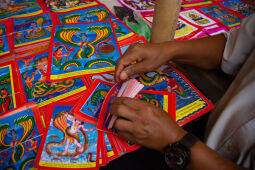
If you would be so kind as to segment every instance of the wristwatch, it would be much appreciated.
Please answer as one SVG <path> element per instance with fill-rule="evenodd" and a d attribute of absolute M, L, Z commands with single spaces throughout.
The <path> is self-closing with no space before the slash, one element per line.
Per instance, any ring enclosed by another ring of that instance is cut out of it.
<path fill-rule="evenodd" d="M 198 140 L 195 136 L 190 133 L 187 133 L 181 140 L 167 147 L 164 151 L 164 155 L 165 161 L 169 168 L 173 170 L 183 170 L 188 165 L 190 158 L 190 149 Z"/>

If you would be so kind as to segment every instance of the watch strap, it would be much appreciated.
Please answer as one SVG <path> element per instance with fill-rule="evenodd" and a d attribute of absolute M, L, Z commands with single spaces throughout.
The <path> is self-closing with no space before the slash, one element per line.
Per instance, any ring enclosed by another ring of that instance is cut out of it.
<path fill-rule="evenodd" d="M 188 149 L 190 150 L 190 149 L 198 140 L 199 139 L 192 134 L 191 133 L 187 133 L 179 142 L 183 145 Z"/>

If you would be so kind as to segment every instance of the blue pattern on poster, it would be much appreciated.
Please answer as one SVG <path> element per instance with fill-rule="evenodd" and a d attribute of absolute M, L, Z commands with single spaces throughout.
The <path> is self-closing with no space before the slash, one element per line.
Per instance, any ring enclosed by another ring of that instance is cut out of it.
<path fill-rule="evenodd" d="M 46 139 L 41 156 L 39 165 L 41 165 L 41 162 L 53 163 L 50 165 L 54 165 L 54 163 L 60 163 L 58 167 L 61 167 L 61 163 L 72 163 L 73 167 L 77 163 L 84 163 L 84 164 L 88 163 L 95 162 L 97 158 L 97 142 L 98 134 L 95 125 L 83 122 L 76 120 L 70 111 L 74 105 L 55 105 L 54 108 Z M 69 165 L 65 164 L 65 168 Z"/>
<path fill-rule="evenodd" d="M 12 82 L 13 84 L 11 77 L 12 76 L 10 72 L 11 65 L 7 66 L 4 66 L 0 68 L 0 105 L 0 114 L 8 111 L 9 110 L 14 109 L 14 97 L 15 93 L 12 88 Z"/>
<path fill-rule="evenodd" d="M 0 119 L 0 131 L 2 139 L 0 137 L 0 167 L 8 169 L 8 168 L 25 169 L 29 169 L 33 167 L 34 162 L 41 140 L 37 126 L 34 117 L 31 107 L 27 109 L 17 113 L 4 118 Z"/>
<path fill-rule="evenodd" d="M 46 101 L 63 94 L 77 89 L 85 86 L 85 85 L 81 78 L 71 79 L 66 80 L 52 83 L 53 82 L 47 82 L 46 79 L 47 72 L 48 58 L 49 52 L 46 52 L 29 57 L 28 57 L 17 60 L 21 76 L 22 84 L 23 85 L 27 101 L 28 102 L 33 101 L 38 104 L 39 103 Z"/>
<path fill-rule="evenodd" d="M 128 34 L 132 32 L 105 8 L 104 6 L 100 5 L 101 6 L 91 7 L 86 9 L 74 11 L 63 14 L 59 14 L 57 15 L 61 23 L 84 23 L 98 21 L 102 21 L 111 19 L 112 21 L 113 27 L 117 37 L 118 38 Z"/>
<path fill-rule="evenodd" d="M 112 30 L 111 25 L 109 21 L 99 22 L 91 24 L 80 24 L 58 25 L 56 26 L 53 47 L 52 52 L 53 54 L 52 59 L 51 76 L 56 76 L 60 75 L 64 78 L 66 74 L 66 77 L 74 76 L 76 71 L 86 71 L 86 74 L 91 74 L 95 72 L 99 69 L 102 69 L 97 72 L 101 72 L 108 68 L 114 67 L 118 58 L 120 57 L 120 53 L 114 36 Z"/>
<path fill-rule="evenodd" d="M 4 23 L 0 23 L 0 55 L 8 53 L 10 49 L 9 50 L 9 45 L 7 37 L 6 27 Z"/>
<path fill-rule="evenodd" d="M 226 25 L 231 27 L 232 26 L 240 23 L 241 22 L 241 18 L 223 9 L 216 5 L 214 5 L 209 7 L 199 8 L 199 9 L 206 14 L 216 19 Z"/>
<path fill-rule="evenodd" d="M 255 12 L 255 7 L 254 7 L 239 0 L 229 0 L 225 1 L 221 1 L 222 4 L 228 8 L 232 9 L 233 10 L 238 12 L 247 17 L 251 15 L 251 14 Z"/>
<path fill-rule="evenodd" d="M 49 13 L 44 13 L 46 14 L 43 14 L 35 16 L 23 18 L 15 18 L 14 21 L 14 42 L 15 46 L 25 45 L 31 43 L 48 39 L 51 37 L 52 25 L 53 25 L 51 17 Z"/>
<path fill-rule="evenodd" d="M 0 7 L 0 19 L 3 19 L 18 15 L 28 14 L 31 13 L 38 12 L 43 9 L 40 7 L 36 0 L 31 0 L 27 1 L 21 0 L 11 0 L 13 1 L 9 1 L 1 2 Z"/>
<path fill-rule="evenodd" d="M 89 97 L 80 110 L 80 112 L 81 112 L 87 115 L 98 119 L 99 118 L 99 114 L 104 100 L 107 94 L 111 87 L 112 86 L 104 84 L 100 82 L 94 91 Z"/>

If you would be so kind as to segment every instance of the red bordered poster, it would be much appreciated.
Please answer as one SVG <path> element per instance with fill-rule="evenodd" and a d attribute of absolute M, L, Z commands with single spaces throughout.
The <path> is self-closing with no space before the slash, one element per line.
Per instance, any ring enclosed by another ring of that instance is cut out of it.
<path fill-rule="evenodd" d="M 100 74 L 110 72 L 115 69 L 116 61 L 120 56 L 121 54 L 114 30 L 112 29 L 112 25 L 110 21 L 104 21 L 102 22 L 95 22 L 84 24 L 69 24 L 57 25 L 53 27 L 53 32 L 51 42 L 51 46 L 49 58 L 48 76 L 47 79 L 53 81 L 76 77 L 83 75 Z"/>
<path fill-rule="evenodd" d="M 42 142 L 40 146 L 36 160 L 35 167 L 42 169 L 61 169 L 65 168 L 72 169 L 94 169 L 98 168 L 99 161 L 98 157 L 100 150 L 100 139 L 97 131 L 95 125 L 84 122 L 74 118 L 74 115 L 69 111 L 73 108 L 73 103 L 55 102 L 49 106 L 49 110 L 51 121 L 47 122 L 46 131 L 43 136 Z M 55 158 L 51 159 L 53 155 Z"/>
<path fill-rule="evenodd" d="M 62 3 L 56 0 L 51 0 L 53 1 L 44 1 L 46 8 L 47 6 L 47 11 L 51 11 L 55 13 L 64 12 L 68 12 L 74 10 L 80 9 L 86 7 L 92 7 L 96 5 L 101 4 L 96 0 L 92 0 L 76 1 L 62 1 Z"/>
<path fill-rule="evenodd" d="M 176 120 L 179 125 L 183 125 L 210 111 L 214 106 L 199 90 L 192 85 L 188 79 L 175 68 L 171 65 L 162 65 L 160 68 L 154 71 L 146 73 L 142 73 L 138 75 L 134 75 L 133 79 L 134 78 L 138 79 L 144 86 L 143 90 L 163 91 L 174 92 L 176 95 Z"/>
<path fill-rule="evenodd" d="M 108 92 L 111 88 L 114 85 L 109 83 L 101 81 L 100 79 L 96 79 L 86 93 L 78 103 L 73 107 L 72 112 L 75 113 L 75 117 L 79 118 L 85 121 L 88 121 L 92 123 L 96 124 L 98 120 L 100 111 L 104 100 Z"/>
<path fill-rule="evenodd" d="M 187 85 L 183 88 L 184 91 L 181 90 L 181 88 L 177 89 L 172 89 L 176 94 L 177 98 L 176 109 L 176 119 L 177 123 L 181 126 L 191 121 L 196 119 L 201 116 L 213 109 L 214 107 L 213 103 L 206 98 L 186 77 L 183 74 L 170 64 L 169 65 L 174 72 L 170 73 L 170 75 L 176 73 L 176 77 L 179 82 L 179 76 L 185 81 L 181 82 Z M 193 97 L 189 94 L 193 93 L 196 94 L 196 98 L 194 95 Z M 179 83 L 179 88 L 181 84 Z"/>
<path fill-rule="evenodd" d="M 2 135 L 0 139 L 1 143 L 1 147 L 0 151 L 1 155 L 1 160 L 5 160 L 0 163 L 0 167 L 9 167 L 17 169 L 29 169 L 33 167 L 37 151 L 41 141 L 41 136 L 44 131 L 43 125 L 42 125 L 39 111 L 36 104 L 32 102 L 33 103 L 28 103 L 18 108 L 11 111 L 0 116 L 0 130 Z M 15 155 L 20 155 L 17 157 L 13 156 Z"/>
<path fill-rule="evenodd" d="M 204 14 L 212 19 L 217 21 L 224 26 L 229 29 L 233 28 L 234 27 L 239 26 L 241 21 L 243 17 L 240 17 L 240 13 L 239 15 L 236 15 L 236 13 L 233 13 L 228 10 L 224 7 L 220 5 L 218 4 L 220 3 L 215 3 L 205 6 L 197 7 L 198 10 Z"/>
<path fill-rule="evenodd" d="M 255 10 L 255 6 L 253 6 L 249 4 L 244 1 L 240 0 L 231 0 L 225 1 L 227 0 L 224 0 L 216 2 L 224 8 L 232 12 L 233 13 L 234 13 L 242 18 L 248 17 L 249 16 L 253 14 Z"/>
<path fill-rule="evenodd" d="M 42 13 L 45 9 L 43 5 L 41 4 L 40 0 L 31 0 L 29 1 L 5 1 L 1 2 L 1 7 L 0 20 L 6 19 L 14 17 L 25 17 Z"/>
<path fill-rule="evenodd" d="M 213 3 L 213 1 L 209 0 L 183 0 L 182 3 L 182 7 L 186 8 L 187 7 L 191 7 L 204 5 Z"/>
<path fill-rule="evenodd" d="M 195 25 L 190 22 L 186 20 L 181 17 L 179 17 L 177 23 L 177 25 L 174 38 L 176 40 L 187 40 L 193 37 L 197 34 L 203 30 L 203 27 L 196 25 Z M 143 17 L 151 26 L 152 24 L 153 18 L 153 14 L 149 14 L 147 15 L 143 15 Z"/>
<path fill-rule="evenodd" d="M 154 12 L 155 2 L 154 0 L 141 1 L 137 0 L 118 0 L 118 2 L 129 9 L 133 11 L 136 11 L 142 13 L 150 13 Z"/>
<path fill-rule="evenodd" d="M 17 79 L 17 75 L 14 62 L 12 61 L 7 61 L 9 62 L 1 63 L 0 64 L 0 91 L 1 101 L 0 110 L 0 114 L 4 113 L 16 108 L 26 102 L 22 100 L 21 99 L 21 95 L 18 82 Z"/>
<path fill-rule="evenodd" d="M 45 13 L 35 15 L 33 16 L 26 17 L 12 18 L 11 21 L 11 25 L 13 25 L 13 32 L 14 32 L 13 36 L 13 40 L 15 49 L 19 49 L 18 51 L 25 46 L 35 44 L 40 42 L 49 40 L 51 38 L 52 26 L 56 24 L 55 20 L 51 13 L 49 12 L 43 12 Z"/>
<path fill-rule="evenodd" d="M 104 4 L 101 4 L 96 6 L 84 8 L 78 10 L 68 11 L 70 12 L 55 13 L 55 17 L 57 18 L 59 24 L 66 24 L 81 23 L 85 23 L 99 21 L 111 20 L 112 22 L 113 27 L 117 37 L 117 40 L 120 42 L 138 35 L 132 30 L 124 23 L 113 14 Z"/>
<path fill-rule="evenodd" d="M 7 20 L 4 20 L 0 21 L 0 57 L 2 57 L 8 55 L 13 54 L 13 50 L 14 46 L 13 41 L 11 38 L 11 32 L 12 34 L 11 30 L 12 31 L 10 24 L 10 21 L 6 19 Z"/>
<path fill-rule="evenodd" d="M 211 27 L 217 24 L 217 22 L 208 17 L 197 10 L 198 9 L 192 8 L 187 8 L 189 9 L 181 10 L 180 13 L 180 17 L 181 17 L 195 25 L 200 26 L 205 28 L 207 27 Z"/>
<path fill-rule="evenodd" d="M 103 132 L 102 131 L 98 131 L 98 137 L 100 140 L 101 141 L 100 146 L 99 161 L 99 166 L 103 166 L 107 164 L 108 162 L 107 155 L 104 143 L 103 134 Z"/>
<path fill-rule="evenodd" d="M 117 144 L 115 143 L 113 138 L 111 134 L 106 132 L 102 132 L 103 134 L 103 140 L 102 140 L 104 151 L 106 155 L 107 159 L 108 162 L 118 157 L 121 153 L 120 154 L 117 150 L 117 146 L 116 146 Z"/>
<path fill-rule="evenodd" d="M 46 81 L 47 70 L 48 64 L 48 58 L 49 52 L 45 50 L 44 52 L 24 57 L 15 59 L 16 65 L 17 65 L 18 81 L 21 86 L 22 95 L 23 101 L 29 101 L 27 102 L 33 101 L 38 104 L 38 107 L 42 107 L 47 105 L 55 101 L 58 101 L 65 98 L 69 98 L 82 93 L 87 90 L 88 86 L 87 81 L 83 77 L 71 79 L 63 80 L 65 81 L 50 82 Z"/>

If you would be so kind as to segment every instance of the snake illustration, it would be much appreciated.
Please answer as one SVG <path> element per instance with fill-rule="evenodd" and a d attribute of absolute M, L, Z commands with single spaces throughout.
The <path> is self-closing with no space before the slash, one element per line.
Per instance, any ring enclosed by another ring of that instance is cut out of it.
<path fill-rule="evenodd" d="M 162 75 L 166 75 L 166 74 L 159 70 L 155 70 L 154 73 L 157 73 L 152 77 L 147 76 L 148 73 L 141 73 L 139 79 L 139 80 L 143 85 L 148 86 L 152 86 L 157 83 L 159 83 L 163 81 L 160 76 Z"/>
<path fill-rule="evenodd" d="M 104 89 L 100 89 L 98 90 L 92 95 L 91 99 L 91 103 L 93 106 L 97 106 L 101 99 L 101 98 L 105 98 L 106 94 L 107 96 L 108 90 Z"/>
<path fill-rule="evenodd" d="M 60 92 L 65 90 L 69 87 L 72 87 L 75 82 L 75 80 L 73 79 L 67 79 L 69 80 L 65 80 L 57 83 L 52 84 L 54 83 L 39 82 L 35 82 L 34 86 L 33 97 L 43 97 L 49 94 L 53 94 L 57 92 Z"/>
<path fill-rule="evenodd" d="M 86 12 L 87 15 L 92 14 L 92 15 L 96 15 L 98 17 L 98 21 L 101 21 L 106 20 L 109 15 L 109 12 L 107 10 L 101 9 L 97 9 L 90 11 Z"/>
<path fill-rule="evenodd" d="M 81 129 L 79 130 L 81 133 L 83 137 L 83 151 L 80 151 L 78 147 L 76 145 L 75 151 L 74 153 L 68 152 L 64 154 L 62 153 L 64 152 L 53 152 L 51 149 L 51 147 L 55 146 L 62 146 L 66 143 L 68 136 L 73 138 L 80 142 L 80 138 L 70 133 L 70 130 L 71 126 L 68 126 L 66 117 L 65 116 L 66 113 L 71 114 L 70 112 L 62 111 L 55 115 L 55 116 L 53 120 L 53 125 L 58 129 L 64 134 L 63 140 L 59 142 L 53 141 L 47 143 L 45 149 L 46 149 L 46 153 L 51 156 L 53 155 L 61 157 L 74 157 L 83 153 L 88 149 L 91 144 L 95 139 L 91 140 L 88 144 L 88 136 L 86 132 Z"/>
<path fill-rule="evenodd" d="M 80 48 L 77 53 L 73 57 L 73 59 L 77 59 L 88 58 L 92 56 L 95 52 L 95 45 L 100 42 L 107 38 L 112 32 L 110 27 L 106 26 L 93 26 L 87 28 L 87 31 L 91 31 L 96 33 L 96 37 L 93 41 L 89 42 L 85 40 L 83 40 L 79 42 L 74 42 L 72 37 L 79 33 L 81 33 L 81 29 L 77 27 L 65 28 L 58 30 L 55 35 L 58 40 L 63 43 L 74 47 L 80 47 Z M 84 47 L 85 45 L 85 49 Z"/>
<path fill-rule="evenodd" d="M 67 69 L 71 66 L 77 67 L 81 66 L 81 63 L 79 61 L 73 60 L 72 60 L 65 62 L 60 68 L 60 70 L 62 70 L 66 72 L 71 71 L 73 71 L 71 69 Z"/>
<path fill-rule="evenodd" d="M 40 25 L 39 26 L 39 28 L 36 28 L 36 30 L 33 29 L 28 31 L 29 34 L 25 34 L 24 37 L 27 39 L 32 39 L 39 38 L 46 34 L 46 31 L 43 26 L 44 21 L 46 20 L 45 17 L 41 16 L 36 17 L 32 18 L 31 18 L 25 21 L 27 22 L 36 21 L 36 24 Z M 32 32 L 35 31 L 35 34 Z"/>
<path fill-rule="evenodd" d="M 159 105 L 159 101 L 154 97 L 156 96 L 152 94 L 148 94 L 142 93 L 144 94 L 139 94 L 135 97 L 137 98 L 144 101 L 152 104 L 156 106 L 157 108 Z"/>

